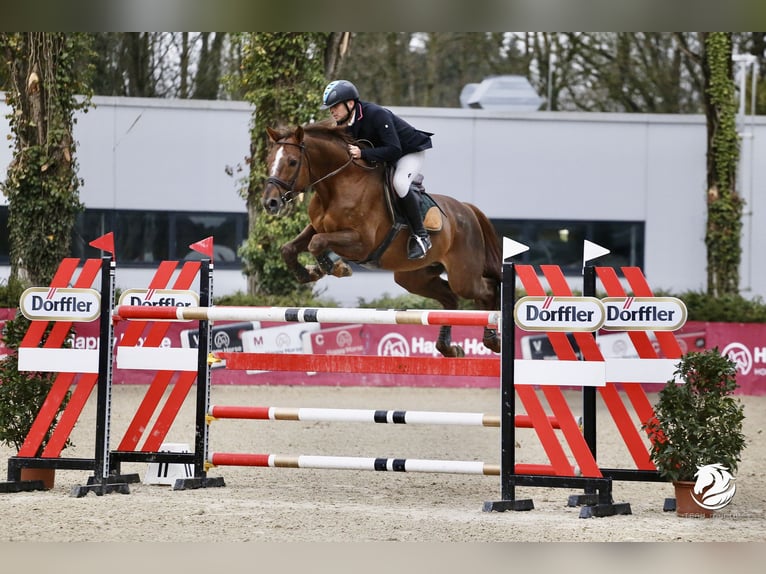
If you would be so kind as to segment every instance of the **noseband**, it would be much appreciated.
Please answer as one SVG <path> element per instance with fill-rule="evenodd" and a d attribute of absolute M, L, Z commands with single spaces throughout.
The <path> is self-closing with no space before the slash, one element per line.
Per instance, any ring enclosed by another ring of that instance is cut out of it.
<path fill-rule="evenodd" d="M 296 190 L 295 185 L 301 171 L 304 155 L 307 162 L 310 180 L 312 176 L 309 157 L 306 153 L 306 148 L 304 144 L 281 141 L 274 144 L 278 145 L 289 146 L 294 146 L 300 149 L 300 155 L 295 173 L 290 182 L 271 176 L 265 180 L 266 186 L 270 183 L 276 186 L 285 192 L 280 191 L 280 197 L 283 203 L 287 203 L 291 201 L 298 195 L 306 190 L 311 188 L 318 183 L 339 173 L 354 161 L 353 157 L 349 157 L 347 161 L 337 169 L 321 177 L 310 183 L 301 190 Z"/>

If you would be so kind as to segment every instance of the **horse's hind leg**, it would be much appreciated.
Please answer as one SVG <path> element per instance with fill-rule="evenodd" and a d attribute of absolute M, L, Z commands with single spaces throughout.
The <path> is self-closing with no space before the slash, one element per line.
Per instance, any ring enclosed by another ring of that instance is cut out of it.
<path fill-rule="evenodd" d="M 411 293 L 425 297 L 432 298 L 439 302 L 446 309 L 458 309 L 458 298 L 445 280 L 441 278 L 442 267 L 438 266 L 433 266 L 413 271 L 394 273 L 395 282 Z M 444 325 L 440 329 L 436 347 L 444 357 L 461 357 L 465 356 L 463 348 L 456 344 L 452 344 L 451 333 L 451 326 Z"/>
<path fill-rule="evenodd" d="M 498 335 L 497 330 L 489 327 L 485 327 L 482 340 L 484 345 L 486 347 L 494 352 L 499 353 L 501 350 L 501 340 Z"/>
<path fill-rule="evenodd" d="M 451 333 L 452 327 L 448 325 L 445 325 L 440 328 L 439 336 L 437 340 L 436 347 L 445 357 L 464 357 L 465 355 L 464 349 L 460 345 L 452 344 Z"/>

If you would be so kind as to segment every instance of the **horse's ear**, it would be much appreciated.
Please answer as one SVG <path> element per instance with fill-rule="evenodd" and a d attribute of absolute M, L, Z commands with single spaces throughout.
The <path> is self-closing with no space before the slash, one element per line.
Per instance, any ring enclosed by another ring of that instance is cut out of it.
<path fill-rule="evenodd" d="M 294 135 L 296 139 L 299 144 L 303 142 L 304 134 L 304 130 L 302 126 L 298 126 L 295 131 Z"/>
<path fill-rule="evenodd" d="M 269 137 L 270 141 L 275 142 L 277 142 L 279 138 L 279 134 L 275 130 L 270 127 L 266 127 L 266 130 Z"/>

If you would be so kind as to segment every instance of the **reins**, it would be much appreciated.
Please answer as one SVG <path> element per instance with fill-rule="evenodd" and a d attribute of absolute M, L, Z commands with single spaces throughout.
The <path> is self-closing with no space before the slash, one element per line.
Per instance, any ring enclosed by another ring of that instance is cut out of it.
<path fill-rule="evenodd" d="M 295 184 L 300 173 L 304 156 L 308 167 L 309 177 L 311 181 L 312 173 L 310 159 L 306 151 L 306 146 L 302 143 L 296 143 L 284 141 L 275 142 L 276 145 L 293 146 L 298 147 L 301 152 L 299 161 L 295 173 L 289 183 L 276 177 L 271 176 L 265 179 L 266 184 L 272 183 L 286 192 L 280 194 L 282 201 L 286 203 L 292 201 L 296 195 L 303 193 L 306 189 L 310 189 L 317 184 L 336 175 L 352 164 L 364 169 L 375 169 L 374 166 L 367 166 L 357 163 L 352 156 L 343 164 L 338 168 L 311 182 L 299 191 L 295 191 Z"/>

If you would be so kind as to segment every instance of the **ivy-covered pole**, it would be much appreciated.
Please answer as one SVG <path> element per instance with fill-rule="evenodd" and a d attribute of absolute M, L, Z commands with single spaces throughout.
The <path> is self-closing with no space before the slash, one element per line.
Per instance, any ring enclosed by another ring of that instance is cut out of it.
<path fill-rule="evenodd" d="M 0 61 L 9 84 L 6 90 L 6 100 L 11 110 L 8 117 L 13 138 L 13 158 L 8 168 L 6 181 L 0 184 L 3 194 L 8 198 L 11 271 L 12 279 L 36 285 L 48 285 L 62 259 L 70 255 L 72 230 L 78 213 L 82 208 L 79 198 L 80 180 L 77 176 L 76 143 L 73 136 L 74 113 L 90 106 L 88 75 L 81 65 L 86 59 L 89 38 L 84 34 L 30 32 L 26 33 L 0 33 Z"/>
<path fill-rule="evenodd" d="M 736 185 L 739 156 L 739 139 L 736 127 L 737 104 L 733 74 L 731 33 L 721 32 L 704 33 L 705 104 L 707 121 L 707 207 L 708 214 L 705 241 L 707 249 L 707 293 L 716 297 L 728 294 L 738 294 L 740 277 L 742 218 L 744 201 L 737 192 Z"/>
<path fill-rule="evenodd" d="M 324 72 L 324 56 L 327 34 L 285 32 L 263 33 L 246 33 L 241 36 L 242 60 L 240 79 L 244 98 L 255 105 L 250 134 L 249 177 L 242 193 L 247 202 L 249 221 L 249 238 L 239 252 L 245 264 L 249 293 L 278 295 L 296 291 L 311 294 L 311 287 L 298 284 L 283 264 L 280 253 L 281 245 L 294 238 L 308 223 L 305 198 L 298 198 L 291 206 L 291 211 L 276 217 L 265 215 L 260 204 L 260 198 L 266 174 L 265 162 L 268 151 L 267 127 L 277 128 L 301 125 L 315 119 L 321 104 L 321 96 L 326 82 Z"/>

